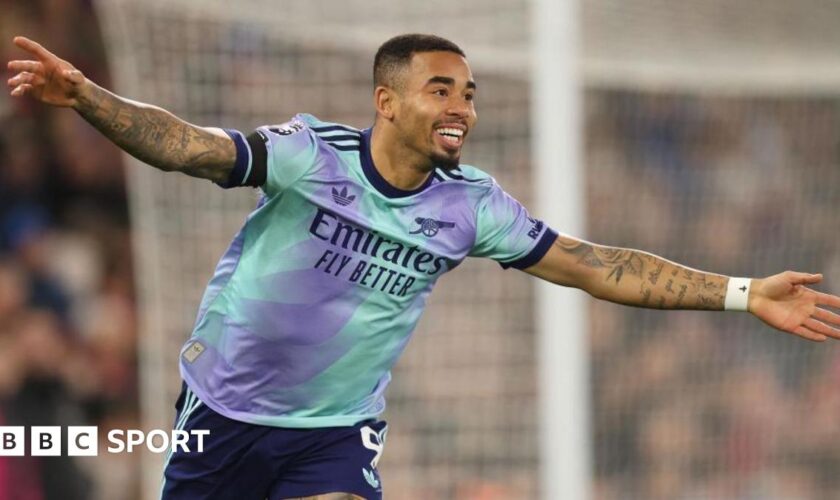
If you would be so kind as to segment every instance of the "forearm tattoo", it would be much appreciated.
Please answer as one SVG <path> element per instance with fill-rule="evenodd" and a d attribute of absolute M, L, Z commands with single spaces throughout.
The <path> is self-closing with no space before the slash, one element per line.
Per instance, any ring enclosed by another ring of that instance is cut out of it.
<path fill-rule="evenodd" d="M 690 309 L 723 310 L 727 278 L 720 275 L 701 272 L 684 267 L 648 253 L 635 250 L 594 245 L 569 238 L 560 237 L 555 244 L 575 258 L 578 264 L 600 271 L 600 280 L 603 284 L 601 298 L 630 305 L 664 309 Z"/>
<path fill-rule="evenodd" d="M 162 109 L 125 100 L 93 85 L 89 93 L 79 96 L 76 111 L 87 121 L 122 149 L 142 161 L 163 170 L 177 170 L 190 175 L 222 181 L 226 179 L 235 159 L 235 148 L 230 141 L 187 123 Z"/>

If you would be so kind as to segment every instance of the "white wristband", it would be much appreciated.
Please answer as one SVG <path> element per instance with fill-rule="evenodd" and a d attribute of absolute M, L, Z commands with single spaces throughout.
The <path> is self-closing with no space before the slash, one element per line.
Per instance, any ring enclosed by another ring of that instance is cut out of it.
<path fill-rule="evenodd" d="M 742 278 L 730 277 L 728 283 L 725 299 L 724 310 L 744 311 L 748 311 L 748 302 L 751 280 L 750 278 Z"/>

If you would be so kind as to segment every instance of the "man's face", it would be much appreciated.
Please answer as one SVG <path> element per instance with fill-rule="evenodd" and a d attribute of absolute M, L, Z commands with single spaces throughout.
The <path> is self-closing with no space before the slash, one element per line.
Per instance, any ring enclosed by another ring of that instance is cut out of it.
<path fill-rule="evenodd" d="M 402 79 L 402 88 L 398 89 L 393 123 L 401 133 L 404 144 L 418 153 L 429 158 L 434 165 L 448 169 L 458 167 L 462 146 L 467 135 L 477 120 L 473 100 L 476 89 L 469 66 L 464 58 L 455 53 L 439 51 L 415 53 Z"/>

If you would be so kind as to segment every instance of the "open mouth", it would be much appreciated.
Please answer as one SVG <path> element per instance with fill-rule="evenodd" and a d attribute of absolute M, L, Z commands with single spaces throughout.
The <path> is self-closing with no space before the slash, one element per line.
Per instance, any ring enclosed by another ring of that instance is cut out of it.
<path fill-rule="evenodd" d="M 449 149 L 460 148 L 463 143 L 465 133 L 464 129 L 452 127 L 440 127 L 435 129 L 435 133 L 438 137 L 443 145 Z"/>

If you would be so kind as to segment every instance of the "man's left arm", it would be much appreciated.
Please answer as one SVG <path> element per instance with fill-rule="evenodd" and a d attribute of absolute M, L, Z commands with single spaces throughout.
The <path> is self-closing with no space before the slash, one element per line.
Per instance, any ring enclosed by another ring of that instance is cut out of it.
<path fill-rule="evenodd" d="M 527 273 L 557 284 L 582 289 L 597 298 L 631 306 L 666 309 L 724 310 L 730 277 L 695 270 L 642 251 L 598 245 L 564 235 L 560 235 L 539 262 L 525 269 Z M 767 278 L 750 280 L 747 310 L 772 327 L 814 341 L 822 341 L 829 337 L 840 339 L 840 316 L 820 306 L 840 308 L 840 297 L 812 290 L 806 287 L 821 282 L 822 275 L 787 271 Z"/>

